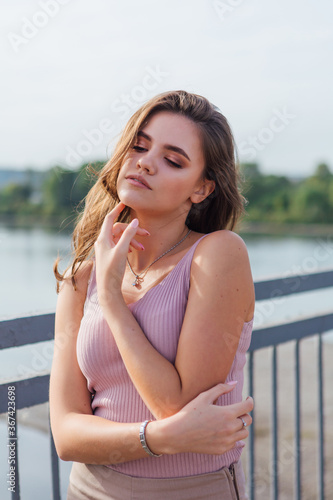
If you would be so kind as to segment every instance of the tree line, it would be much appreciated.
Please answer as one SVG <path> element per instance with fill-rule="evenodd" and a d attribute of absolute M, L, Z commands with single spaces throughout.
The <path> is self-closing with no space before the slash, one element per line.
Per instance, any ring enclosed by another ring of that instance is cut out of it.
<path fill-rule="evenodd" d="M 280 223 L 307 223 L 326 224 L 333 223 L 333 176 L 327 164 L 321 163 L 315 169 L 313 175 L 303 179 L 295 181 L 285 176 L 265 175 L 261 173 L 257 164 L 252 163 L 242 165 L 242 172 L 244 180 L 244 194 L 248 201 L 246 209 L 248 216 L 248 220 L 253 221 L 275 222 Z"/>
<path fill-rule="evenodd" d="M 240 165 L 240 172 L 242 180 L 242 191 L 247 201 L 246 208 L 246 219 L 250 221 L 284 223 L 313 223 L 322 224 L 333 223 L 333 176 L 327 164 L 321 163 L 315 169 L 313 175 L 296 181 L 286 176 L 268 175 L 261 172 L 258 163 L 245 163 Z M 43 180 L 37 191 L 32 181 L 24 184 L 12 183 L 7 185 L 0 190 L 0 215 L 28 215 L 36 217 L 36 223 L 41 216 L 45 221 L 49 217 L 69 218 L 74 220 L 77 212 L 82 206 L 82 201 L 93 184 L 99 171 L 105 163 L 99 162 L 84 164 L 74 171 L 57 165 L 46 172 L 41 173 Z"/>

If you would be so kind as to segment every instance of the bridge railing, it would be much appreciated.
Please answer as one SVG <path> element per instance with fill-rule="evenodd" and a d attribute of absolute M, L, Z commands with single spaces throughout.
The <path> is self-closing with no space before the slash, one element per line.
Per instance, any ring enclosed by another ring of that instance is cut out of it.
<path fill-rule="evenodd" d="M 318 486 L 318 499 L 325 500 L 324 416 L 322 335 L 333 329 L 333 306 L 332 312 L 303 319 L 253 330 L 247 365 L 248 392 L 255 397 L 254 370 L 254 352 L 271 345 L 273 350 L 272 361 L 272 440 L 273 468 L 271 476 L 272 488 L 272 499 L 279 500 L 279 475 L 278 466 L 279 446 L 277 400 L 278 395 L 277 374 L 277 349 L 280 344 L 294 340 L 295 344 L 295 460 L 295 499 L 301 499 L 301 439 L 300 425 L 301 417 L 300 394 L 300 343 L 305 337 L 318 336 L 318 382 L 319 466 L 320 476 Z M 13 434 L 7 436 L 15 449 L 15 456 L 18 457 L 17 421 L 16 414 L 17 410 L 48 402 L 49 396 L 49 374 L 7 382 L 0 385 L 0 414 L 8 413 L 8 428 Z M 48 341 L 54 337 L 54 314 L 39 315 L 13 319 L 0 322 L 0 349 L 6 349 Z M 256 301 L 269 300 L 284 296 L 333 287 L 333 270 L 309 274 L 293 275 L 292 280 L 287 277 L 255 282 Z M 255 474 L 256 456 L 256 417 L 253 411 L 253 424 L 250 428 L 249 446 L 249 468 L 248 472 L 250 500 L 255 500 L 256 494 Z M 52 500 L 60 500 L 59 460 L 55 448 L 51 432 L 50 433 L 50 460 L 52 471 Z M 13 500 L 21 499 L 20 491 L 19 468 L 24 466 L 15 461 L 15 485 L 11 494 Z M 7 405 L 14 394 L 15 407 Z M 333 415 L 327 416 L 333 419 Z"/>

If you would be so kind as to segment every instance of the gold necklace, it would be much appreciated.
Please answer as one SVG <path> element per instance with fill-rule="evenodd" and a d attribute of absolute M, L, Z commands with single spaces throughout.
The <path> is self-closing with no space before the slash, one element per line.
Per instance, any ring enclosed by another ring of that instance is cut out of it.
<path fill-rule="evenodd" d="M 185 236 L 177 243 L 168 250 L 161 255 L 156 259 L 147 267 L 141 272 L 137 274 L 133 270 L 129 262 L 128 258 L 127 257 L 127 262 L 129 267 L 135 278 L 134 283 L 133 281 L 132 286 L 138 286 L 140 283 L 144 281 L 144 277 L 140 276 L 147 271 L 152 265 L 160 259 L 179 245 L 186 239 L 189 234 L 190 234 L 191 230 L 189 230 Z"/>

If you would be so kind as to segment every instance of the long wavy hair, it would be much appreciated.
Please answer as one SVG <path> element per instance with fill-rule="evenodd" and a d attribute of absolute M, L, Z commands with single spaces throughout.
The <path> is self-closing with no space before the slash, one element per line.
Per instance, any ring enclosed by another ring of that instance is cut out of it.
<path fill-rule="evenodd" d="M 128 152 L 135 142 L 138 132 L 154 114 L 164 111 L 175 113 L 184 116 L 196 124 L 200 133 L 205 162 L 204 177 L 215 182 L 215 189 L 207 198 L 200 203 L 192 205 L 186 220 L 186 224 L 188 228 L 201 233 L 209 233 L 217 230 L 226 229 L 233 230 L 239 217 L 244 211 L 245 199 L 240 192 L 240 178 L 238 166 L 236 159 L 236 148 L 232 132 L 227 120 L 221 112 L 204 97 L 181 90 L 162 93 L 151 99 L 137 110 L 129 120 L 117 144 L 113 155 L 98 174 L 97 180 L 84 199 L 84 208 L 78 217 L 73 234 L 72 244 L 73 250 L 73 260 L 63 274 L 58 271 L 59 256 L 54 265 L 54 271 L 57 281 L 57 291 L 59 291 L 59 282 L 64 280 L 65 272 L 71 268 L 70 276 L 74 287 L 76 273 L 82 263 L 92 257 L 94 244 L 97 238 L 106 215 L 119 201 L 116 186 L 119 173 Z M 118 221 L 129 222 L 130 208 L 126 207 L 121 214 Z"/>

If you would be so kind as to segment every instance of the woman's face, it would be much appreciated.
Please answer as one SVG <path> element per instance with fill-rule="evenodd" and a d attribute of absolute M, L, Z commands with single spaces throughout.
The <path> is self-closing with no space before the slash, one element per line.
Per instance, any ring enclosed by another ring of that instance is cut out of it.
<path fill-rule="evenodd" d="M 137 211 L 148 210 L 149 212 L 168 213 L 176 215 L 187 214 L 191 207 L 192 203 L 200 203 L 214 188 L 214 182 L 203 179 L 203 175 L 205 164 L 199 132 L 195 124 L 184 116 L 170 112 L 163 111 L 153 115 L 139 132 L 133 147 L 128 153 L 120 170 L 117 182 L 117 189 L 119 198 L 123 203 Z"/>

